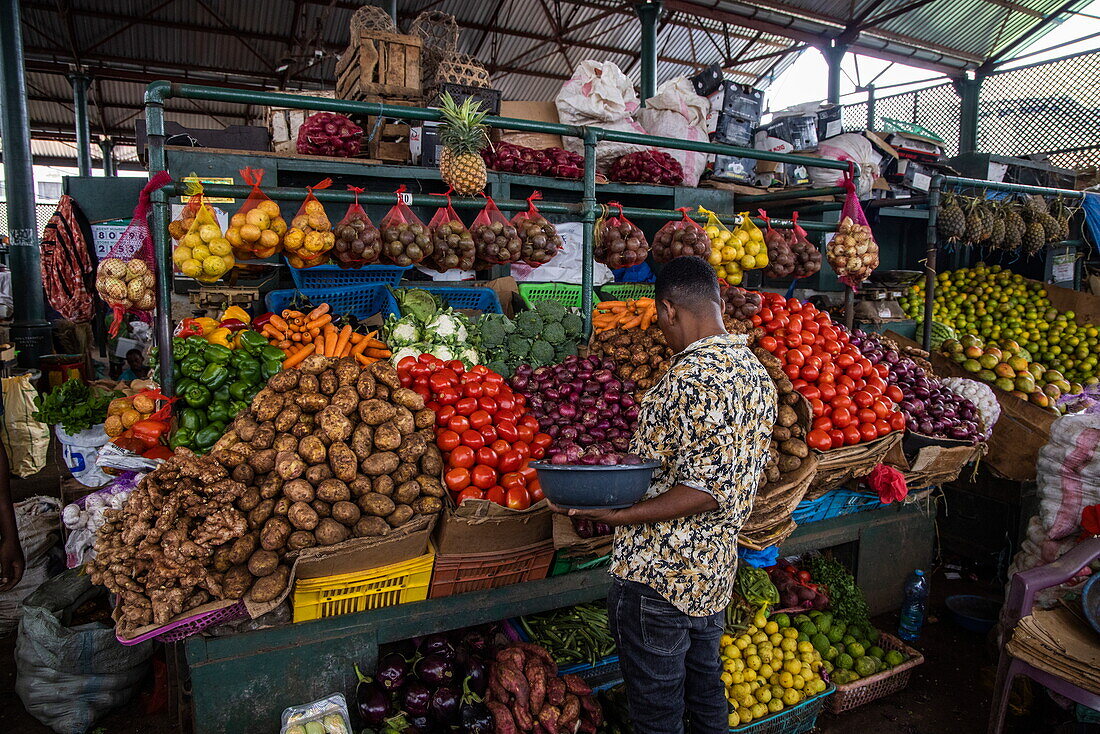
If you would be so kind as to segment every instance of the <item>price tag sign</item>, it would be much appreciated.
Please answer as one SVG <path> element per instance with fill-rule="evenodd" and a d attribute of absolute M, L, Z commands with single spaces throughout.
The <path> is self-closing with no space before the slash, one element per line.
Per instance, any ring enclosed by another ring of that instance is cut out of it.
<path fill-rule="evenodd" d="M 408 192 L 402 192 L 398 194 L 399 201 L 406 206 L 410 206 L 412 203 L 412 194 Z"/>
<path fill-rule="evenodd" d="M 1054 255 L 1052 259 L 1052 279 L 1054 283 L 1073 282 L 1076 269 L 1077 252 L 1063 253 Z"/>
<path fill-rule="evenodd" d="M 118 219 L 91 225 L 91 229 L 94 248 L 97 259 L 101 260 L 107 257 L 109 252 L 122 235 L 128 225 L 128 220 Z"/>
<path fill-rule="evenodd" d="M 233 185 L 235 182 L 232 177 L 202 177 L 188 176 L 181 179 L 185 182 L 196 181 L 204 185 L 209 184 L 218 184 Z M 231 198 L 204 196 L 204 200 L 208 203 L 233 203 L 235 200 Z M 180 198 L 181 203 L 186 204 L 191 198 L 183 194 Z"/>

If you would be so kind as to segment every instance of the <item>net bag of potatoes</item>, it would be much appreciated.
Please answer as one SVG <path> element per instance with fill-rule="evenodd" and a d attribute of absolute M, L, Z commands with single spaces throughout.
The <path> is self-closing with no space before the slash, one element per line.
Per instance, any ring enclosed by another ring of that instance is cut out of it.
<path fill-rule="evenodd" d="M 539 191 L 535 191 L 527 198 L 528 210 L 517 213 L 510 222 L 516 230 L 521 242 L 520 259 L 530 267 L 535 268 L 547 263 L 556 256 L 563 243 L 554 226 L 538 210 L 534 202 L 543 198 Z"/>
<path fill-rule="evenodd" d="M 307 188 L 307 194 L 284 237 L 284 248 L 287 253 L 288 265 L 298 269 L 306 269 L 328 262 L 328 253 L 335 245 L 335 236 L 332 230 L 332 226 L 323 205 L 314 195 L 314 191 L 328 188 L 333 182 L 329 177 L 312 186 Z"/>
<path fill-rule="evenodd" d="M 510 264 L 520 261 L 522 249 L 522 243 L 516 228 L 501 212 L 492 198 L 487 196 L 486 203 L 473 222 L 470 229 L 474 239 L 479 265 Z"/>
<path fill-rule="evenodd" d="M 151 312 L 156 307 L 155 284 L 155 265 L 153 243 L 147 219 L 152 207 L 150 198 L 151 193 L 171 182 L 171 176 L 166 172 L 160 172 L 151 179 L 141 191 L 130 223 L 97 268 L 96 287 L 98 294 L 113 311 L 109 331 L 111 337 L 117 336 L 123 318 L 130 313 L 143 321 L 151 321 Z"/>
<path fill-rule="evenodd" d="M 606 206 L 604 215 L 597 221 L 595 228 L 594 259 L 614 270 L 631 267 L 645 261 L 649 251 L 649 244 L 642 230 L 624 215 L 622 205 L 616 202 L 610 202 Z M 618 213 L 611 216 L 605 216 L 613 207 Z"/>
<path fill-rule="evenodd" d="M 235 266 L 235 260 L 230 242 L 224 235 L 211 207 L 203 199 L 188 230 L 173 252 L 173 262 L 180 273 L 203 283 L 217 282 Z"/>
<path fill-rule="evenodd" d="M 854 182 L 849 172 L 844 181 L 846 195 L 842 210 L 842 216 L 836 234 L 826 247 L 826 255 L 830 264 L 840 281 L 857 291 L 861 283 L 872 273 L 879 263 L 878 247 L 857 196 Z"/>
<path fill-rule="evenodd" d="M 653 243 L 654 260 L 659 263 L 666 263 L 679 256 L 696 256 L 709 259 L 712 247 L 710 240 L 704 228 L 688 216 L 689 206 L 676 209 L 683 215 L 681 219 L 668 222 L 656 233 Z"/>
<path fill-rule="evenodd" d="M 809 241 L 808 234 L 798 223 L 798 211 L 792 213 L 793 224 L 790 239 L 790 248 L 795 257 L 796 265 L 792 274 L 794 278 L 799 279 L 813 276 L 819 272 L 821 267 L 822 256 L 819 248 Z"/>
<path fill-rule="evenodd" d="M 401 185 L 396 192 L 396 202 L 382 219 L 379 227 L 383 245 L 383 257 L 391 263 L 403 267 L 421 263 L 432 254 L 433 248 L 430 229 L 417 216 L 409 206 L 406 200 L 408 196 L 405 185 Z"/>
<path fill-rule="evenodd" d="M 429 223 L 433 245 L 431 259 L 433 268 L 440 273 L 450 270 L 471 270 L 474 266 L 476 255 L 476 249 L 472 235 L 451 204 L 450 190 L 445 194 L 446 204 L 438 208 Z"/>
<path fill-rule="evenodd" d="M 224 235 L 233 248 L 235 257 L 242 260 L 267 258 L 276 254 L 282 245 L 283 238 L 287 230 L 287 224 L 281 213 L 280 206 L 266 195 L 260 187 L 264 174 L 263 170 L 248 167 L 239 171 L 244 184 L 251 186 L 251 191 L 243 204 L 231 218 Z"/>
<path fill-rule="evenodd" d="M 771 220 L 764 209 L 759 209 L 758 213 L 765 223 L 764 240 L 767 253 L 768 263 L 764 273 L 765 277 L 776 279 L 783 279 L 791 277 L 795 269 L 796 263 L 794 254 L 790 247 L 787 236 L 772 227 Z"/>
<path fill-rule="evenodd" d="M 348 185 L 347 189 L 355 194 L 355 200 L 348 208 L 344 216 L 333 230 L 335 237 L 332 253 L 332 257 L 339 267 L 347 269 L 359 268 L 377 262 L 381 256 L 382 246 L 380 233 L 358 201 L 358 196 L 364 189 Z"/>

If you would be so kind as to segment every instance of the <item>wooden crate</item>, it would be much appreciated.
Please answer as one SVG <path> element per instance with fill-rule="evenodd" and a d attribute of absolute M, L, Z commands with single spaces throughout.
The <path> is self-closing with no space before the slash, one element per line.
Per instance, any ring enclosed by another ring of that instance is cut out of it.
<path fill-rule="evenodd" d="M 273 151 L 280 153 L 296 153 L 296 143 L 299 128 L 310 115 L 314 114 L 317 110 L 310 110 L 281 107 L 267 107 L 265 113 L 265 122 L 272 139 Z M 337 96 L 334 90 L 321 91 L 283 92 L 300 96 L 312 96 L 333 99 Z"/>
<path fill-rule="evenodd" d="M 406 122 L 383 117 L 380 122 L 377 116 L 366 116 L 352 115 L 353 119 L 364 129 L 362 152 L 362 156 L 388 163 L 407 163 L 411 161 L 410 141 L 412 126 Z M 366 95 L 361 101 L 397 106 L 420 106 L 421 98 L 392 98 L 373 95 Z"/>
<path fill-rule="evenodd" d="M 379 96 L 399 98 L 414 98 L 422 95 L 421 76 L 421 58 L 422 42 L 419 37 L 376 31 L 361 31 L 358 36 L 353 36 L 350 44 L 337 63 L 337 96 L 342 99 L 363 100 L 368 96 Z"/>

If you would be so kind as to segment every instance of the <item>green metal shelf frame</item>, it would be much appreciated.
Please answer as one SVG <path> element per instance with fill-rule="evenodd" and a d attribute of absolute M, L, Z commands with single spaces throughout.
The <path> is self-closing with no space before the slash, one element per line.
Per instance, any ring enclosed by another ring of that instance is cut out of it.
<path fill-rule="evenodd" d="M 580 203 L 543 202 L 538 207 L 546 213 L 578 215 L 583 223 L 582 265 L 582 312 L 587 330 L 590 326 L 593 294 L 593 262 L 594 226 L 599 209 L 596 194 L 595 146 L 602 140 L 841 170 L 858 176 L 858 167 L 851 163 L 754 149 L 716 143 L 676 139 L 584 126 L 577 126 L 494 116 L 486 119 L 486 124 L 493 128 L 558 135 L 582 139 L 584 146 L 584 170 Z M 163 103 L 170 97 L 252 105 L 263 105 L 423 121 L 440 121 L 439 110 L 268 92 L 258 92 L 157 81 L 147 86 L 145 97 L 150 177 L 167 170 Z M 174 394 L 171 345 L 171 297 L 173 268 L 168 230 L 168 196 L 183 193 L 178 182 L 152 194 L 157 287 L 156 339 L 159 345 L 159 373 L 162 390 L 168 395 Z M 750 197 L 753 205 L 793 198 L 841 193 L 844 189 L 832 187 L 791 192 L 778 192 Z M 626 215 L 632 218 L 677 218 L 679 211 L 623 207 Z M 249 187 L 210 185 L 205 188 L 210 194 L 242 198 L 248 195 Z M 300 189 L 271 188 L 264 192 L 274 200 L 301 199 Z M 352 201 L 350 192 L 322 191 L 315 194 L 322 201 Z M 369 193 L 358 197 L 365 203 L 390 203 L 393 194 Z M 505 199 L 496 203 L 504 211 L 516 211 L 526 208 L 526 202 Z M 454 198 L 451 203 L 457 208 L 476 208 L 483 205 L 479 199 Z M 807 221 L 801 225 L 808 231 L 832 231 L 832 225 Z M 412 205 L 437 206 L 438 197 L 413 196 Z M 787 220 L 775 220 L 773 226 L 789 226 Z"/>
<path fill-rule="evenodd" d="M 998 182 L 938 174 L 932 177 L 928 195 L 928 215 L 926 233 L 925 282 L 925 294 L 923 308 L 923 322 L 930 325 L 933 320 L 933 305 L 935 290 L 937 257 L 939 248 L 937 225 L 943 187 L 989 189 L 1011 193 L 1034 194 L 1049 196 L 1058 196 L 1075 199 L 1083 199 L 1085 193 L 1081 191 L 1038 186 Z M 930 351 L 931 329 L 925 327 L 922 340 L 922 346 L 925 351 Z M 1077 245 L 1079 241 L 1056 242 L 1054 246 Z"/>

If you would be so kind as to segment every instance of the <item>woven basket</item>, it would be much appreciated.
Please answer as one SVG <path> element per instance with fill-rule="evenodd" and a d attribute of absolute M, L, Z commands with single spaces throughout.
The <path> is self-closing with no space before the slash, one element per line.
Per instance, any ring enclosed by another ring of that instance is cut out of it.
<path fill-rule="evenodd" d="M 450 83 L 479 88 L 492 88 L 492 82 L 489 74 L 485 67 L 474 57 L 454 52 L 445 56 L 435 68 L 432 80 L 428 86 L 433 88 L 442 83 Z"/>
<path fill-rule="evenodd" d="M 365 5 L 356 10 L 349 21 L 349 26 L 352 39 L 358 38 L 361 31 L 379 31 L 396 33 L 397 29 L 393 19 L 388 12 L 377 6 Z"/>
<path fill-rule="evenodd" d="M 836 694 L 829 698 L 826 705 L 831 713 L 839 714 L 904 689 L 909 683 L 911 670 L 924 662 L 923 655 L 918 651 L 906 645 L 896 637 L 882 632 L 877 644 L 885 651 L 898 650 L 909 656 L 909 660 L 893 668 L 850 683 L 836 685 Z"/>
<path fill-rule="evenodd" d="M 419 37 L 422 42 L 422 86 L 426 88 L 432 86 L 437 68 L 444 58 L 457 51 L 459 28 L 454 16 L 444 12 L 431 10 L 422 12 L 415 18 L 409 28 L 409 34 Z"/>
<path fill-rule="evenodd" d="M 816 452 L 819 458 L 816 476 L 805 499 L 816 499 L 833 489 L 840 487 L 852 479 L 865 476 L 881 463 L 893 447 L 902 440 L 902 432 L 896 431 L 870 442 L 842 447 L 823 452 Z"/>
<path fill-rule="evenodd" d="M 790 536 L 798 526 L 796 522 L 788 516 L 780 520 L 772 527 L 753 531 L 749 533 L 742 531 L 738 536 L 738 545 L 752 550 L 761 551 L 771 546 L 780 544 Z"/>

